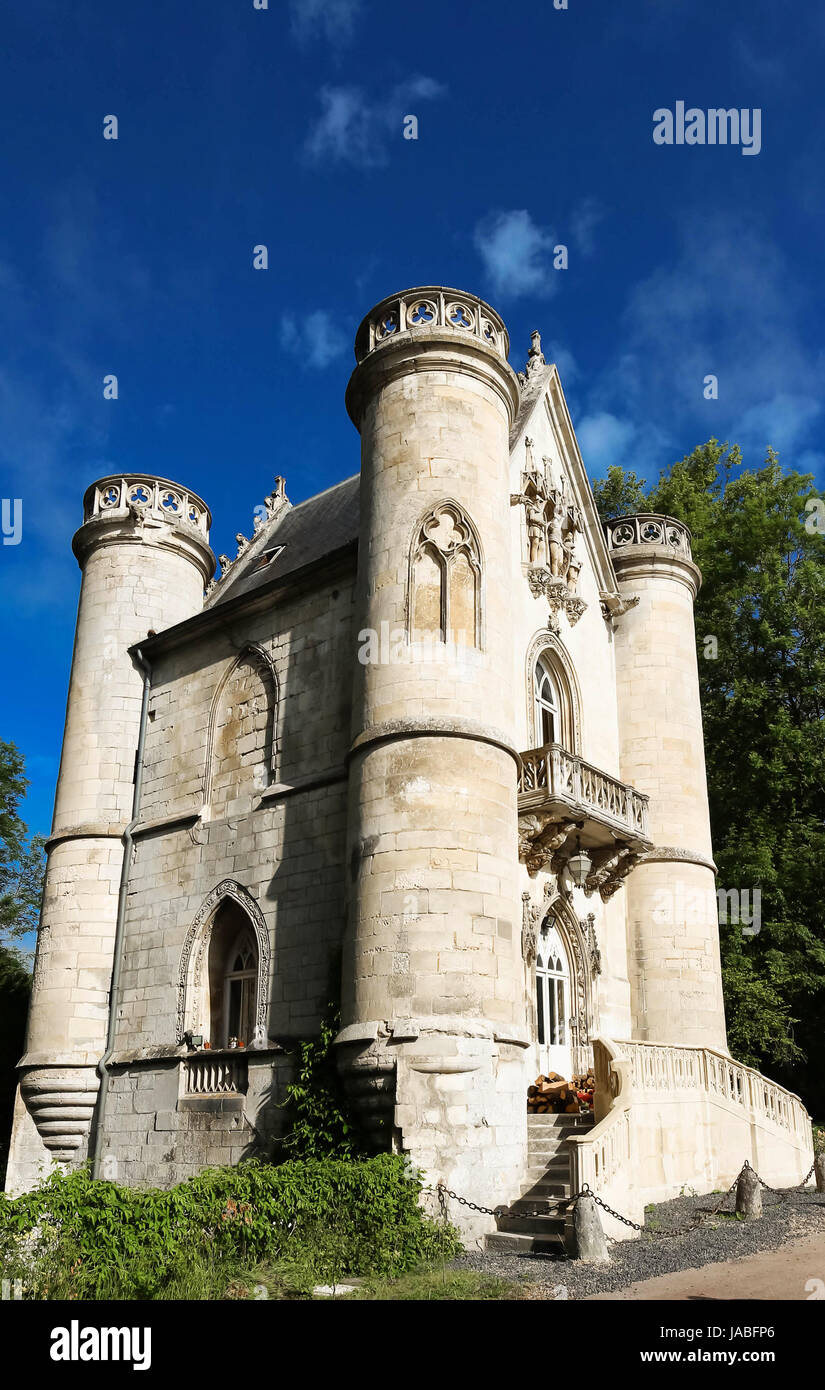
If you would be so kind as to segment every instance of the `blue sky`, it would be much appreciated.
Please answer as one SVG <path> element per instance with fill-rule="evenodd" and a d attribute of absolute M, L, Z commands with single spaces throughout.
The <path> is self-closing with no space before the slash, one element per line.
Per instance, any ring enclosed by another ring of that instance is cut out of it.
<path fill-rule="evenodd" d="M 25 812 L 32 829 L 49 830 L 80 577 L 69 547 L 85 485 L 110 470 L 154 471 L 198 490 L 214 509 L 214 549 L 229 551 L 280 471 L 294 503 L 358 469 L 358 440 L 342 404 L 357 323 L 376 300 L 404 286 L 440 282 L 481 293 L 501 311 L 511 331 L 513 365 L 522 367 L 534 327 L 557 360 L 591 477 L 620 461 L 649 476 L 711 435 L 739 441 L 753 464 L 772 443 L 787 463 L 823 475 L 823 108 L 821 97 L 825 15 L 751 0 L 702 6 L 682 0 L 569 0 L 565 11 L 544 0 L 513 6 L 494 1 L 273 0 L 261 11 L 249 0 L 7 0 L 0 90 L 4 203 L 0 229 L 0 496 L 23 499 L 22 542 L 1 548 L 3 650 L 0 737 L 20 744 L 33 782 Z M 750 158 L 733 146 L 655 146 L 652 114 L 681 100 L 693 106 L 761 109 L 762 151 Z M 252 270 L 252 247 L 268 246 L 269 270 Z M 103 117 L 118 115 L 119 140 L 103 140 Z M 102 399 L 107 373 L 118 376 L 119 400 Z M 569 268 L 554 270 L 552 247 L 568 246 Z M 707 374 L 719 376 L 719 400 L 702 396 Z M 418 115 L 419 139 L 402 138 L 407 114 Z"/>

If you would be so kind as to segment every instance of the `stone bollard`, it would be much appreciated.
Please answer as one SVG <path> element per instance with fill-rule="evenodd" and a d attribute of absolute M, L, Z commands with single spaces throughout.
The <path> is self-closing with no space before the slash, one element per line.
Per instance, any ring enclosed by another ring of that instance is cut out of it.
<path fill-rule="evenodd" d="M 745 1166 L 738 1179 L 736 1191 L 736 1213 L 750 1219 L 755 1219 L 762 1216 L 762 1192 L 760 1182 L 754 1170 L 749 1166 Z"/>
<path fill-rule="evenodd" d="M 825 1192 L 825 1152 L 816 1154 L 815 1159 L 814 1173 L 817 1192 L 821 1193 Z"/>
<path fill-rule="evenodd" d="M 584 1195 L 576 1202 L 573 1214 L 572 1229 L 569 1233 L 566 1242 L 568 1253 L 571 1257 L 590 1263 L 609 1263 L 609 1257 L 606 1242 L 597 1207 L 592 1195 Z"/>

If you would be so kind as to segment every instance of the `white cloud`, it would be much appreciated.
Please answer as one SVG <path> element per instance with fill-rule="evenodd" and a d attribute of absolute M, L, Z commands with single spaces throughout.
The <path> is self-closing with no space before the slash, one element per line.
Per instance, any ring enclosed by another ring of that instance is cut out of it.
<path fill-rule="evenodd" d="M 297 318 L 293 314 L 284 315 L 281 321 L 281 344 L 284 350 L 302 359 L 304 365 L 314 369 L 324 369 L 347 349 L 349 339 L 327 311 L 316 310 Z"/>
<path fill-rule="evenodd" d="M 590 475 L 601 476 L 605 474 L 609 465 L 616 463 L 624 464 L 629 456 L 632 445 L 637 436 L 637 427 L 631 422 L 607 411 L 602 411 L 595 414 L 584 416 L 576 426 L 576 435 Z"/>
<path fill-rule="evenodd" d="M 595 230 L 606 215 L 602 204 L 595 197 L 586 197 L 573 211 L 570 217 L 570 232 L 573 243 L 579 252 L 586 257 L 592 256 L 596 250 Z"/>
<path fill-rule="evenodd" d="M 681 225 L 682 246 L 678 255 L 632 287 L 616 333 L 616 353 L 584 397 L 584 415 L 593 420 L 607 415 L 636 431 L 628 463 L 652 482 L 666 463 L 712 435 L 741 444 L 748 463 L 759 463 L 768 444 L 781 450 L 785 465 L 796 466 L 795 451 L 807 447 L 812 429 L 822 418 L 823 360 L 814 360 L 802 342 L 799 327 L 805 300 L 792 272 L 774 243 L 737 217 L 684 218 Z M 621 462 L 622 434 L 604 425 L 593 432 L 593 446 L 607 462 Z M 718 377 L 718 400 L 704 400 L 704 379 L 708 374 Z"/>
<path fill-rule="evenodd" d="M 403 140 L 403 118 L 409 114 L 417 114 L 416 103 L 432 100 L 444 94 L 446 89 L 434 79 L 420 74 L 397 85 L 380 101 L 371 101 L 361 88 L 355 86 L 323 87 L 318 94 L 322 112 L 310 129 L 305 144 L 305 152 L 311 161 L 350 164 L 363 168 L 377 167 L 387 162 L 389 141 L 394 136 L 399 142 Z"/>
<path fill-rule="evenodd" d="M 362 0 L 290 0 L 290 14 L 293 33 L 301 42 L 318 36 L 332 42 L 345 42 L 351 38 L 356 20 L 362 10 Z"/>
<path fill-rule="evenodd" d="M 482 220 L 475 229 L 474 242 L 483 262 L 485 272 L 491 283 L 493 296 L 513 298 L 531 295 L 549 297 L 556 289 L 552 259 L 555 239 L 550 230 L 536 226 L 528 210 L 496 211 Z"/>

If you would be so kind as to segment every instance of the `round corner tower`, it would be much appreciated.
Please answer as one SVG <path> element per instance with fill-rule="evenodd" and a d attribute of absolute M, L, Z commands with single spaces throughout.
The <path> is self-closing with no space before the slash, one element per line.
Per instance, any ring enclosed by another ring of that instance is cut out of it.
<path fill-rule="evenodd" d="M 523 1013 L 517 839 L 517 791 L 509 602 L 509 431 L 520 401 L 517 378 L 507 362 L 508 334 L 496 311 L 472 294 L 430 286 L 391 295 L 367 314 L 356 335 L 356 366 L 347 391 L 347 408 L 362 440 L 361 515 L 356 606 L 358 651 L 354 689 L 348 813 L 349 923 L 345 948 L 339 1063 L 379 1145 L 408 1151 L 422 1167 L 470 1188 L 480 1201 L 501 1191 L 523 1154 L 526 1132 L 522 1061 L 526 1039 Z"/>
<path fill-rule="evenodd" d="M 125 832 L 132 818 L 135 771 L 146 675 L 139 658 L 129 653 L 151 632 L 167 628 L 197 613 L 216 563 L 209 544 L 210 513 L 204 501 L 177 484 L 147 474 L 106 477 L 88 487 L 84 497 L 84 519 L 71 544 L 82 574 L 62 752 L 48 856 L 25 1053 L 19 1065 L 20 1085 L 7 1178 L 9 1190 L 30 1186 L 50 1163 L 84 1159 L 98 1087 L 97 1065 L 105 1048 Z"/>
<path fill-rule="evenodd" d="M 665 1043 L 713 1047 L 727 1052 L 715 887 L 693 607 L 702 576 L 692 557 L 689 528 L 673 518 L 646 513 L 610 520 L 605 526 L 610 552 L 622 595 L 629 606 L 615 627 L 615 655 L 622 778 L 649 795 L 649 833 L 655 844 L 627 880 L 628 949 L 634 1038 Z"/>

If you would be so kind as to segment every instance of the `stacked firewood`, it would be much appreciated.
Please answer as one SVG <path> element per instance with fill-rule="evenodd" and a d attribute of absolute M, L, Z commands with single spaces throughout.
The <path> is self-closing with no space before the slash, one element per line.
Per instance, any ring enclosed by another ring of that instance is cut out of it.
<path fill-rule="evenodd" d="M 574 1077 L 569 1081 L 554 1072 L 538 1076 L 533 1084 L 528 1087 L 528 1097 L 527 1108 L 529 1113 L 543 1114 L 554 1113 L 575 1113 L 592 1110 L 595 1076 L 591 1071 Z"/>
<path fill-rule="evenodd" d="M 574 1077 L 572 1083 L 580 1103 L 580 1108 L 584 1111 L 592 1110 L 595 1087 L 595 1077 L 593 1071 Z"/>
<path fill-rule="evenodd" d="M 554 1072 L 537 1076 L 535 1083 L 528 1087 L 528 1095 L 527 1108 L 529 1113 L 541 1114 L 556 1113 L 577 1113 L 581 1107 L 573 1083 Z"/>

